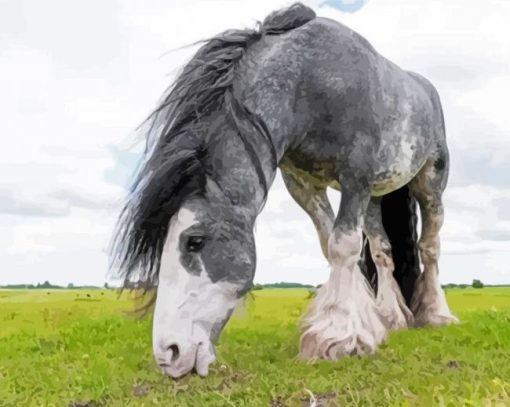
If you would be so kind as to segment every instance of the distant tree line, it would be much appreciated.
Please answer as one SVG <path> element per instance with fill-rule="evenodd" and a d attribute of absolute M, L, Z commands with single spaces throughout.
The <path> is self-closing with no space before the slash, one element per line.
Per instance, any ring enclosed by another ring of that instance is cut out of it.
<path fill-rule="evenodd" d="M 66 287 L 58 285 L 53 284 L 46 280 L 42 283 L 37 283 L 36 285 L 32 284 L 11 284 L 0 286 L 1 288 L 10 289 L 99 289 L 103 287 L 87 285 L 82 286 L 74 285 L 73 283 L 69 283 Z M 103 288 L 109 288 L 107 283 L 105 283 Z"/>
<path fill-rule="evenodd" d="M 485 286 L 483 282 L 482 281 L 478 279 L 474 279 L 472 283 L 473 284 L 456 284 L 452 283 L 446 284 L 441 287 L 446 288 L 466 288 L 470 287 L 475 288 L 482 288 Z"/>
<path fill-rule="evenodd" d="M 44 281 L 43 283 L 31 284 L 11 284 L 0 286 L 0 288 L 11 289 L 95 289 L 106 288 L 104 289 L 113 288 L 108 286 L 108 283 L 104 283 L 103 287 L 86 285 L 84 286 L 80 286 L 69 283 L 66 287 L 52 284 L 48 281 Z M 251 290 L 258 290 L 274 288 L 305 288 L 314 290 L 320 288 L 321 284 L 316 286 L 292 282 L 276 282 L 278 283 L 260 284 L 255 284 Z M 480 279 L 474 279 L 472 284 L 461 284 L 449 283 L 441 286 L 446 289 L 455 288 L 461 288 L 461 289 L 470 287 L 475 288 L 482 288 L 486 286 L 500 287 L 509 286 L 509 284 L 495 285 L 485 285 Z M 139 288 L 139 284 L 135 282 L 127 285 L 127 288 Z"/>
<path fill-rule="evenodd" d="M 290 282 L 278 282 L 280 283 L 260 284 L 255 284 L 252 290 L 260 290 L 268 288 L 306 288 L 311 289 L 312 292 L 321 287 L 321 284 L 316 286 L 305 284 L 296 283 Z M 510 286 L 510 284 L 494 285 L 485 285 L 482 281 L 478 279 L 474 279 L 471 284 L 459 284 L 451 283 L 443 285 L 442 287 L 447 289 L 454 288 L 482 288 L 487 286 L 494 287 L 500 286 L 503 287 Z"/>
<path fill-rule="evenodd" d="M 259 284 L 255 284 L 252 289 L 253 290 L 260 290 L 268 288 L 314 288 L 314 286 L 313 285 L 303 284 L 291 282 L 277 282 L 279 283 Z"/>
<path fill-rule="evenodd" d="M 44 283 L 37 283 L 36 285 L 32 284 L 11 284 L 3 286 L 1 287 L 3 288 L 16 289 L 58 289 L 65 288 L 60 286 L 51 284 L 49 281 L 44 281 Z"/>

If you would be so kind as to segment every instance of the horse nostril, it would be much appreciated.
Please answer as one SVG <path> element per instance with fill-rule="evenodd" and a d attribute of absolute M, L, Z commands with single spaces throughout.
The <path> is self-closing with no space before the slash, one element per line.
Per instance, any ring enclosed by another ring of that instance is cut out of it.
<path fill-rule="evenodd" d="M 171 362 L 175 362 L 179 357 L 179 346 L 178 348 L 177 344 L 173 344 L 168 347 L 168 350 L 172 351 Z"/>

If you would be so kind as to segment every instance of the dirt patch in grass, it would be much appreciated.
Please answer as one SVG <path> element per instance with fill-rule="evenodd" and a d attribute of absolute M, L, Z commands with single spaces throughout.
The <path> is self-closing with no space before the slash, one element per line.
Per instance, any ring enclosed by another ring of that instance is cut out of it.
<path fill-rule="evenodd" d="M 101 407 L 105 405 L 101 403 L 93 400 L 89 401 L 74 401 L 70 403 L 69 402 L 69 407 Z"/>
<path fill-rule="evenodd" d="M 455 360 L 451 360 L 447 362 L 447 366 L 450 370 L 451 369 L 457 370 L 461 368 L 461 363 Z"/>
<path fill-rule="evenodd" d="M 148 394 L 150 389 L 148 385 L 138 384 L 134 384 L 132 388 L 132 392 L 135 397 L 143 397 L 147 395 Z"/>

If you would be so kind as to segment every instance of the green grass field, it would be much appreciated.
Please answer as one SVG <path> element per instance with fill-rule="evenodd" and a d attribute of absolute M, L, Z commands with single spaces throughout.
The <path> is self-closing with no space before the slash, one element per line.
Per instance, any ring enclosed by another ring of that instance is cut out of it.
<path fill-rule="evenodd" d="M 125 313 L 134 307 L 125 294 L 118 300 L 116 292 L 97 290 L 0 290 L 0 406 L 46 406 L 150 406 L 308 406 L 311 392 L 319 405 L 432 406 L 510 406 L 510 288 L 481 288 L 448 290 L 449 303 L 462 321 L 460 325 L 437 329 L 424 329 L 395 332 L 374 356 L 346 358 L 338 362 L 305 363 L 296 358 L 298 350 L 298 320 L 306 308 L 308 291 L 301 289 L 279 289 L 256 291 L 242 312 L 230 321 L 217 346 L 218 359 L 207 378 L 192 376 L 176 381 L 162 376 L 153 361 L 151 350 L 151 322 L 149 318 L 141 320 Z"/>

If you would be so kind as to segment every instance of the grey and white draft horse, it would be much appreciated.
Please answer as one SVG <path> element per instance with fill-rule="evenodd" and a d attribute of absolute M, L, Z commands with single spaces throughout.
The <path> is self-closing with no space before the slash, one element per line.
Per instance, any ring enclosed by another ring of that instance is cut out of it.
<path fill-rule="evenodd" d="M 440 98 L 432 85 L 420 75 L 403 70 L 377 53 L 364 38 L 336 21 L 317 17 L 313 10 L 299 3 L 271 14 L 254 30 L 229 30 L 204 43 L 171 86 L 149 119 L 146 154 L 120 217 L 113 247 L 113 264 L 121 268 L 127 281 L 137 279 L 157 288 L 153 325 L 153 349 L 156 361 L 165 374 L 177 378 L 194 370 L 204 376 L 215 357 L 214 344 L 238 301 L 252 286 L 256 260 L 253 228 L 278 167 L 290 194 L 311 218 L 317 230 L 323 252 L 332 267 L 329 279 L 318 291 L 303 322 L 299 354 L 306 359 L 337 359 L 343 356 L 373 352 L 391 329 L 430 324 L 436 326 L 455 322 L 438 279 L 439 233 L 443 220 L 442 194 L 447 181 L 449 162 Z M 329 186 L 341 191 L 341 203 L 336 217 L 325 192 Z M 416 235 L 416 200 L 421 211 L 422 229 L 418 243 Z M 369 284 L 370 265 L 377 274 L 374 285 Z M 423 267 L 416 261 L 418 249 Z"/>

